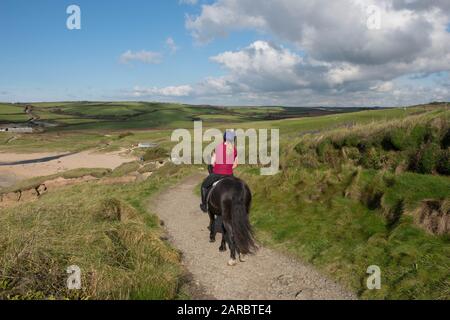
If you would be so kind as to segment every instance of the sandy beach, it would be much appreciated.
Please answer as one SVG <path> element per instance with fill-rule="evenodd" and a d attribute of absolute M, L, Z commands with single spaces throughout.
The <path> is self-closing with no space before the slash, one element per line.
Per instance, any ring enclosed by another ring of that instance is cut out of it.
<path fill-rule="evenodd" d="M 51 152 L 45 153 L 30 153 L 26 154 L 14 153 L 0 153 L 0 187 L 4 187 L 9 186 L 20 180 L 41 176 L 45 176 L 69 170 L 80 168 L 106 168 L 113 169 L 124 163 L 137 159 L 128 155 L 124 155 L 123 151 L 119 151 L 107 153 L 100 153 L 93 151 L 85 151 L 73 154 Z M 50 161 L 21 164 L 13 164 L 18 162 L 42 159 L 61 156 L 61 157 Z"/>

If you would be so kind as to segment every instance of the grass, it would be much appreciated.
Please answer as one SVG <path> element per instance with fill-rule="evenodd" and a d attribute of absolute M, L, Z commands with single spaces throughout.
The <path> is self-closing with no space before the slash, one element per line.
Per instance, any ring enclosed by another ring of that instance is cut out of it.
<path fill-rule="evenodd" d="M 173 167 L 169 165 L 162 168 L 145 182 L 125 185 L 101 185 L 90 183 L 68 187 L 46 194 L 38 201 L 3 210 L 0 219 L 0 298 L 5 299 L 173 299 L 178 295 L 182 272 L 179 254 L 160 239 L 159 223 L 156 217 L 148 213 L 145 200 L 151 195 L 188 174 L 189 168 Z M 66 289 L 66 268 L 71 265 L 77 265 L 82 269 L 82 291 L 70 291 Z"/>
<path fill-rule="evenodd" d="M 80 178 L 86 176 L 92 176 L 98 178 L 100 178 L 110 174 L 112 170 L 101 168 L 82 168 L 78 169 L 75 169 L 51 175 L 33 178 L 21 181 L 9 187 L 4 188 L 0 189 L 0 194 L 4 193 L 15 192 L 22 190 L 29 190 L 38 187 L 46 181 L 57 179 L 57 178 L 72 179 Z"/>
<path fill-rule="evenodd" d="M 33 113 L 40 117 L 40 120 L 47 121 L 58 124 L 58 128 L 48 129 L 49 131 L 98 130 L 108 130 L 145 129 L 156 128 L 160 129 L 169 128 L 188 127 L 193 120 L 203 120 L 209 124 L 219 124 L 225 120 L 237 123 L 245 121 L 260 121 L 265 119 L 269 116 L 277 118 L 308 116 L 312 114 L 317 115 L 331 113 L 340 113 L 354 111 L 360 109 L 327 109 L 269 107 L 221 108 L 209 106 L 194 106 L 178 104 L 138 102 L 62 102 L 60 103 L 37 103 L 33 105 Z M 26 121 L 30 118 L 23 111 L 23 106 L 8 104 L 0 104 L 0 122 Z"/>
<path fill-rule="evenodd" d="M 112 177 L 118 177 L 126 175 L 132 172 L 136 172 L 140 167 L 140 164 L 136 161 L 132 162 L 125 163 L 114 169 L 111 174 Z"/>
<path fill-rule="evenodd" d="M 146 161 L 164 159 L 173 144 L 169 139 L 173 128 L 192 128 L 192 120 L 204 119 L 204 127 L 231 128 L 280 128 L 281 172 L 278 176 L 259 177 L 259 167 L 241 166 L 237 173 L 251 185 L 254 196 L 251 217 L 259 239 L 268 245 L 295 255 L 311 263 L 358 294 L 362 299 L 450 299 L 450 246 L 448 234 L 436 235 L 419 225 L 414 215 L 427 200 L 438 201 L 444 209 L 449 200 L 450 178 L 438 171 L 438 163 L 448 158 L 433 156 L 438 152 L 449 152 L 445 129 L 449 118 L 448 107 L 439 105 L 377 110 L 348 109 L 351 113 L 323 110 L 322 116 L 313 117 L 318 109 L 304 108 L 230 108 L 198 107 L 176 104 L 140 103 L 61 102 L 36 104 L 34 112 L 61 125 L 42 134 L 24 135 L 0 134 L 0 148 L 1 152 L 60 151 L 75 151 L 95 148 L 108 152 L 151 140 L 160 147 L 148 150 Z M 157 170 L 154 165 L 148 164 L 140 168 L 137 163 L 127 163 L 116 169 L 113 173 L 88 169 L 83 172 L 67 172 L 66 176 L 76 177 L 88 174 L 121 176 L 137 170 L 154 173 L 146 182 L 103 186 L 90 183 L 68 187 L 46 194 L 39 201 L 4 210 L 0 216 L 0 265 L 3 277 L 0 285 L 2 297 L 35 298 L 142 298 L 175 299 L 179 293 L 181 271 L 177 252 L 159 240 L 160 231 L 157 218 L 147 212 L 145 199 L 193 170 L 167 165 Z M 85 271 L 83 282 L 89 284 L 77 297 L 66 291 L 61 283 L 65 276 L 65 269 L 69 263 L 80 265 Z M 382 290 L 368 291 L 365 285 L 367 267 L 374 264 L 382 268 Z M 422 173 L 417 172 L 409 163 L 414 154 L 419 161 Z M 46 177 L 26 182 L 11 189 L 33 186 Z M 24 251 L 25 261 L 15 259 Z M 429 130 L 428 123 L 439 131 Z"/>
<path fill-rule="evenodd" d="M 256 175 L 251 171 L 240 174 L 249 184 L 254 195 L 252 211 L 252 221 L 258 233 L 258 238 L 267 244 L 284 251 L 288 251 L 313 264 L 357 293 L 362 299 L 450 299 L 450 243 L 448 237 L 430 235 L 419 229 L 408 215 L 403 215 L 392 229 L 380 209 L 369 209 L 361 200 L 344 197 L 345 184 L 338 179 L 345 181 L 350 172 L 339 173 L 328 170 L 287 169 L 278 177 L 263 177 Z M 366 270 L 369 265 L 378 265 L 382 271 L 382 290 L 369 291 L 365 286 Z M 411 176 L 407 173 L 405 178 L 399 177 L 400 183 L 389 189 L 388 193 L 400 196 L 396 193 Z M 448 180 L 433 183 L 448 197 Z M 417 192 L 414 201 L 428 195 Z M 364 190 L 365 185 L 359 187 Z"/>
<path fill-rule="evenodd" d="M 433 171 L 433 175 L 408 172 L 403 162 L 429 139 L 436 139 L 435 144 L 444 145 L 448 113 L 446 109 L 419 107 L 388 121 L 379 116 L 377 121 L 366 122 L 369 112 L 354 113 L 354 119 L 361 121 L 349 126 L 335 126 L 320 132 L 310 132 L 295 139 L 290 128 L 285 133 L 281 158 L 282 172 L 276 176 L 263 177 L 258 175 L 258 168 L 241 167 L 239 175 L 249 183 L 254 195 L 252 211 L 252 220 L 260 240 L 280 250 L 289 252 L 313 264 L 357 293 L 362 299 L 450 299 L 450 239 L 447 233 L 442 235 L 434 234 L 416 217 L 425 214 L 422 208 L 424 201 L 434 201 L 440 203 L 443 217 L 448 214 L 445 209 L 450 197 L 450 178 Z M 416 141 L 403 150 L 383 150 L 382 138 L 400 128 L 405 132 L 405 139 L 413 136 Z M 382 271 L 382 290 L 367 290 L 365 282 L 367 278 L 366 270 L 371 265 L 378 265 Z M 381 162 L 370 162 L 379 159 L 372 156 L 368 162 L 361 160 L 361 143 L 365 144 L 367 150 L 386 157 Z M 314 119 L 292 120 L 296 122 L 311 121 L 328 121 L 327 116 Z M 430 123 L 434 129 L 429 135 L 427 129 L 418 135 L 410 134 L 427 128 Z M 331 117 L 346 118 L 351 115 L 345 114 Z M 384 115 L 394 111 L 386 110 Z M 298 132 L 306 127 L 298 127 Z"/>

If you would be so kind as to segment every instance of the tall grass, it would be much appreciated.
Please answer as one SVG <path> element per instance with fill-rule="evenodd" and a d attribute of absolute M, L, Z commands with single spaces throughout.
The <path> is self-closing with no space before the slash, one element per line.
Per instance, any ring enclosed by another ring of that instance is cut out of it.
<path fill-rule="evenodd" d="M 296 255 L 318 267 L 356 292 L 364 299 L 450 299 L 450 234 L 432 234 L 434 230 L 417 219 L 417 214 L 434 212 L 430 219 L 446 219 L 450 197 L 450 178 L 439 173 L 434 163 L 428 174 L 406 171 L 416 171 L 408 166 L 409 159 L 432 142 L 439 146 L 435 153 L 447 151 L 445 143 L 449 124 L 449 111 L 444 108 L 426 108 L 421 112 L 397 119 L 376 121 L 307 134 L 299 138 L 284 141 L 280 162 L 282 171 L 277 176 L 259 177 L 257 168 L 241 167 L 239 175 L 248 182 L 254 195 L 251 218 L 260 240 L 267 244 Z M 366 284 L 366 270 L 371 265 L 378 265 L 382 272 L 382 290 L 368 290 Z M 386 136 L 399 145 L 394 148 L 386 143 Z M 425 203 L 432 203 L 437 208 L 426 208 L 428 212 L 422 212 Z"/>
<path fill-rule="evenodd" d="M 0 298 L 5 299 L 175 299 L 178 294 L 182 272 L 179 254 L 160 239 L 161 232 L 157 218 L 147 212 L 145 199 L 188 173 L 188 169 L 166 165 L 145 182 L 122 185 L 101 185 L 90 183 L 67 187 L 44 195 L 38 201 L 3 210 L 0 215 Z M 71 264 L 81 267 L 82 283 L 82 290 L 68 290 L 66 284 L 68 275 L 66 270 Z"/>

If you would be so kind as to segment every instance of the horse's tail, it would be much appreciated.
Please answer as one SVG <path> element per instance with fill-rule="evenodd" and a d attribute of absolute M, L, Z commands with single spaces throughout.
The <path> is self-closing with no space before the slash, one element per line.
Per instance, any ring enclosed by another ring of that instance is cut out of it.
<path fill-rule="evenodd" d="M 252 228 L 250 224 L 249 217 L 244 200 L 244 192 L 234 192 L 232 198 L 231 213 L 232 211 L 232 224 L 234 241 L 241 254 L 247 254 L 254 253 L 257 249 L 254 238 Z"/>

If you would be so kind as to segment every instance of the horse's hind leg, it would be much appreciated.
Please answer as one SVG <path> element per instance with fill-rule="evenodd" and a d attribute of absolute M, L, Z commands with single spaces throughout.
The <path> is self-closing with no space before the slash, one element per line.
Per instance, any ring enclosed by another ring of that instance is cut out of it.
<path fill-rule="evenodd" d="M 226 247 L 226 241 L 225 232 L 223 232 L 222 237 L 221 246 L 219 247 L 219 251 L 221 252 L 225 252 L 227 250 Z"/>
<path fill-rule="evenodd" d="M 209 211 L 210 223 L 210 227 L 209 225 L 210 233 L 210 241 L 211 243 L 215 242 L 216 231 L 215 228 L 215 215 L 210 212 Z"/>
<path fill-rule="evenodd" d="M 231 224 L 227 222 L 224 222 L 225 232 L 225 237 L 227 242 L 230 249 L 230 256 L 231 258 L 228 263 L 229 266 L 234 266 L 237 264 L 236 259 L 236 247 L 234 241 L 233 232 Z"/>

